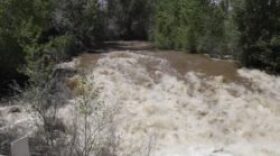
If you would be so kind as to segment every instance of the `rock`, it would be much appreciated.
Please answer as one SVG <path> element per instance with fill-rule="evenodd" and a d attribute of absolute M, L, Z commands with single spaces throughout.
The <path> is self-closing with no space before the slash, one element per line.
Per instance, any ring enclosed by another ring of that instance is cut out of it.
<path fill-rule="evenodd" d="M 62 77 L 67 77 L 72 76 L 77 73 L 76 64 L 77 61 L 76 60 L 72 60 L 74 61 L 62 63 L 57 65 L 56 66 L 54 70 L 57 76 L 61 78 Z"/>
<path fill-rule="evenodd" d="M 12 142 L 11 145 L 11 155 L 14 156 L 30 156 L 29 147 L 28 139 L 29 138 L 26 137 L 22 138 Z"/>
<path fill-rule="evenodd" d="M 13 107 L 11 107 L 8 112 L 11 113 L 20 113 L 21 111 L 21 109 L 19 107 L 15 106 Z"/>
<path fill-rule="evenodd" d="M 75 70 L 76 66 L 76 60 L 75 59 L 69 62 L 59 63 L 61 64 L 56 65 L 56 69 L 60 69 L 71 70 Z"/>
<path fill-rule="evenodd" d="M 5 126 L 6 124 L 5 120 L 1 119 L 0 120 L 0 128 Z M 0 156 L 1 156 L 1 155 L 0 154 Z"/>

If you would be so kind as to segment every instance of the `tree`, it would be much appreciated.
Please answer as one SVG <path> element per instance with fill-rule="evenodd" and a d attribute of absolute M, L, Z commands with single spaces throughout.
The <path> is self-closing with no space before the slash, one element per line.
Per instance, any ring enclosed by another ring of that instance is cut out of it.
<path fill-rule="evenodd" d="M 280 0 L 270 0 L 266 1 L 258 0 L 245 0 L 244 6 L 237 10 L 236 22 L 237 20 L 239 30 L 241 33 L 240 45 L 242 46 L 243 51 L 241 59 L 242 63 L 247 66 L 252 67 L 256 67 L 276 72 L 280 72 L 280 8 Z"/>
<path fill-rule="evenodd" d="M 29 76 L 30 80 L 33 81 L 36 79 L 43 80 L 37 76 L 44 73 L 43 70 L 50 71 L 55 63 L 56 62 L 64 58 L 66 54 L 72 53 L 74 51 L 78 52 L 91 47 L 96 42 L 98 37 L 102 34 L 99 30 L 102 28 L 97 18 L 99 8 L 97 0 L 72 0 L 68 1 L 42 0 L 5 0 L 0 2 L 0 55 L 0 61 L 2 62 L 0 68 L 1 77 L 4 78 L 5 74 L 10 76 L 6 79 L 10 79 L 14 74 L 18 74 L 19 69 Z"/>
<path fill-rule="evenodd" d="M 108 0 L 107 2 L 108 20 L 111 21 L 107 24 L 114 25 L 114 30 L 112 31 L 119 31 L 119 33 L 115 35 L 119 38 L 130 39 L 148 39 L 149 34 L 148 34 L 150 29 L 153 12 L 154 4 L 154 0 Z"/>
<path fill-rule="evenodd" d="M 55 28 L 59 33 L 71 36 L 74 41 L 75 46 L 77 47 L 77 51 L 87 49 L 93 46 L 97 42 L 102 39 L 103 31 L 102 18 L 104 17 L 99 16 L 100 11 L 100 6 L 98 0 L 61 0 L 59 1 L 54 1 L 54 5 L 55 9 L 53 19 Z"/>
<path fill-rule="evenodd" d="M 5 82 L 0 86 L 8 84 L 7 80 L 13 79 L 17 79 L 22 76 L 18 73 L 18 69 L 22 64 L 26 62 L 25 57 L 24 45 L 33 42 L 31 41 L 38 37 L 38 35 L 41 30 L 41 26 L 43 26 L 41 15 L 42 16 L 46 14 L 44 7 L 46 7 L 46 2 L 40 1 L 33 1 L 25 0 L 21 1 L 15 0 L 7 0 L 1 1 L 0 10 L 1 10 L 0 19 L 0 57 L 1 65 L 0 70 L 2 82 Z"/>
<path fill-rule="evenodd" d="M 0 20 L 0 58 L 1 64 L 0 68 L 1 84 L 1 88 L 9 89 L 7 87 L 12 79 L 16 79 L 18 83 L 22 80 L 27 80 L 26 76 L 28 76 L 30 82 L 39 85 L 39 84 L 43 85 L 46 79 L 50 78 L 53 65 L 64 56 L 64 52 L 66 52 L 68 44 L 68 37 L 52 33 L 53 26 L 52 22 L 53 3 L 49 0 L 6 0 L 1 2 L 0 11 L 1 9 Z"/>
<path fill-rule="evenodd" d="M 163 0 L 157 2 L 155 29 L 154 34 L 154 39 L 156 43 L 159 47 L 180 49 L 187 50 L 193 52 L 197 52 L 197 51 L 210 53 L 213 51 L 218 51 L 224 48 L 225 44 L 224 42 L 225 34 L 225 23 L 226 15 L 221 3 L 215 3 L 210 0 L 187 0 L 171 1 Z"/>

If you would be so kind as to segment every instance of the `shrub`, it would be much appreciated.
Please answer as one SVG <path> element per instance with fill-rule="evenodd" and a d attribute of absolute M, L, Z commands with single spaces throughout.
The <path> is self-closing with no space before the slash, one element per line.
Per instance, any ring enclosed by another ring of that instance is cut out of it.
<path fill-rule="evenodd" d="M 225 31 L 224 19 L 225 20 L 224 10 L 222 10 L 221 6 L 210 1 L 198 0 L 200 1 L 194 0 L 170 1 L 164 0 L 158 2 L 156 11 L 154 37 L 155 42 L 158 46 L 163 48 L 180 49 L 187 50 L 192 52 L 201 51 L 211 52 L 217 49 L 222 49 L 225 45 L 224 41 Z"/>
<path fill-rule="evenodd" d="M 255 67 L 269 70 L 275 72 L 280 72 L 280 64 L 279 60 L 280 56 L 280 44 L 279 40 L 280 36 L 280 9 L 279 11 L 280 4 L 280 0 L 265 1 L 259 0 L 255 1 L 251 0 L 245 0 L 243 7 L 238 8 L 237 13 L 236 20 L 238 24 L 239 31 L 241 32 L 241 37 L 240 44 L 243 51 L 240 59 L 243 65 L 250 67 Z"/>
<path fill-rule="evenodd" d="M 98 40 L 102 40 L 103 31 L 102 19 L 105 17 L 100 17 L 99 14 L 100 13 L 98 0 L 61 0 L 59 1 L 54 1 L 54 10 L 53 17 L 54 26 L 59 33 L 64 35 L 71 36 L 73 40 L 77 50 L 85 50 L 92 47 Z"/>

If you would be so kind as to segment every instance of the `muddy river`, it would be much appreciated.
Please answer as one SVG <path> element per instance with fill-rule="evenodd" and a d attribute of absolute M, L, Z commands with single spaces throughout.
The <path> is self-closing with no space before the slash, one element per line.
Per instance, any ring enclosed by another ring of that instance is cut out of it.
<path fill-rule="evenodd" d="M 70 129 L 74 127 L 78 130 L 78 142 L 84 143 L 83 132 L 83 118 L 76 115 L 83 101 L 90 105 L 91 110 L 88 118 L 90 134 L 95 135 L 97 142 L 96 146 L 101 145 L 104 140 L 111 141 L 105 145 L 118 156 L 280 156 L 280 77 L 270 75 L 258 70 L 251 70 L 239 67 L 233 61 L 212 59 L 205 55 L 189 54 L 182 52 L 151 50 L 150 46 L 142 43 L 140 47 L 134 48 L 135 42 L 118 48 L 114 47 L 109 48 L 100 53 L 86 53 L 68 63 L 70 67 L 74 67 L 83 71 L 83 75 L 76 75 L 72 80 L 76 86 L 77 96 L 69 100 L 68 104 L 60 108 L 57 113 L 59 117 Z M 7 123 L 13 124 L 26 122 L 28 131 L 34 118 L 27 112 L 18 113 L 17 116 L 5 113 L 5 108 L 1 108 L 2 119 Z M 79 96 L 79 83 L 83 88 L 85 96 Z M 74 122 L 77 126 L 73 126 Z"/>
<path fill-rule="evenodd" d="M 187 54 L 182 52 L 166 51 L 132 50 L 113 50 L 103 54 L 83 54 L 80 59 L 80 66 L 88 70 L 87 82 L 101 89 L 99 100 L 103 101 L 104 106 L 116 109 L 113 119 L 115 132 L 120 140 L 118 152 L 121 155 L 137 155 L 140 150 L 151 149 L 148 155 L 157 156 L 245 156 L 252 155 L 257 156 L 280 155 L 280 104 L 280 78 L 257 70 L 241 69 L 233 61 L 212 59 L 205 55 Z"/>

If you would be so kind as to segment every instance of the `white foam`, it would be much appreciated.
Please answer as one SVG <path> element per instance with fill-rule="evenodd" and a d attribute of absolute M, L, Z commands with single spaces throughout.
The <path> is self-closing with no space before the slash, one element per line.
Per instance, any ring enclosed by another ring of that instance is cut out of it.
<path fill-rule="evenodd" d="M 109 121 L 112 114 L 115 132 L 119 140 L 117 151 L 119 156 L 145 155 L 147 148 L 152 148 L 150 156 L 246 156 L 250 155 L 259 156 L 269 156 L 280 155 L 280 77 L 269 75 L 257 70 L 239 69 L 238 74 L 249 81 L 249 87 L 234 83 L 224 83 L 222 76 L 212 77 L 195 72 L 189 72 L 178 79 L 176 69 L 171 67 L 167 60 L 161 59 L 153 56 L 124 52 L 113 52 L 105 55 L 97 61 L 97 66 L 84 78 L 89 102 L 92 107 L 97 109 L 89 116 L 90 125 L 93 129 Z M 57 112 L 59 116 L 67 126 L 71 127 L 78 109 L 78 105 L 82 97 L 78 97 Z M 36 124 L 30 113 L 24 111 L 15 115 L 2 113 L 2 117 L 8 125 L 12 126 L 16 124 L 30 123 L 26 130 Z M 104 128 L 98 135 L 100 140 L 108 139 L 108 129 Z M 79 116 L 77 120 L 80 136 L 82 136 L 82 116 Z M 96 88 L 100 91 L 97 100 L 93 95 Z M 0 111 L 4 112 L 9 109 L 2 107 Z M 82 143 L 83 136 L 80 141 Z"/>
<path fill-rule="evenodd" d="M 250 155 L 259 156 L 269 156 L 280 155 L 280 78 L 257 70 L 239 69 L 238 74 L 249 81 L 249 87 L 234 83 L 224 83 L 222 76 L 212 77 L 195 72 L 189 72 L 179 79 L 176 70 L 170 66 L 167 60 L 162 59 L 151 56 L 126 52 L 116 52 L 107 54 L 98 60 L 97 65 L 86 77 L 85 82 L 89 103 L 95 109 L 89 118 L 91 129 L 107 123 L 112 114 L 115 132 L 119 140 L 117 151 L 119 156 L 132 155 L 144 155 L 148 148 L 152 148 L 150 156 L 246 156 Z M 36 120 L 25 110 L 15 115 L 8 113 L 9 108 L 2 107 L 0 111 L 3 119 L 8 127 L 3 126 L 1 130 L 21 124 L 28 130 L 33 128 Z M 78 105 L 82 97 L 78 97 L 59 110 L 58 114 L 69 127 L 73 126 L 73 122 L 78 109 Z M 104 128 L 98 135 L 100 140 L 108 139 L 108 128 Z M 82 136 L 82 118 L 80 115 L 77 120 L 80 136 Z M 93 95 L 97 87 L 100 92 L 97 100 Z"/>
<path fill-rule="evenodd" d="M 196 156 L 221 155 L 225 156 L 234 155 L 269 155 L 276 154 L 280 155 L 280 150 L 275 146 L 280 145 L 280 120 L 279 116 L 280 78 L 262 73 L 264 72 L 242 69 L 238 71 L 242 77 L 249 78 L 255 90 L 251 90 L 241 85 L 233 83 L 224 83 L 221 76 L 217 77 L 206 77 L 194 72 L 186 73 L 184 80 L 178 79 L 175 75 L 165 71 L 174 71 L 167 61 L 151 56 L 144 55 L 126 52 L 115 52 L 106 55 L 98 61 L 97 65 L 89 76 L 94 75 L 94 79 L 87 79 L 94 82 L 97 88 L 102 88 L 99 98 L 103 101 L 105 106 L 111 106 L 119 108 L 117 113 L 114 118 L 117 134 L 121 136 L 121 140 L 119 153 L 121 155 L 131 149 L 131 146 L 139 146 L 143 145 L 143 141 L 152 136 L 156 137 L 156 142 L 153 147 L 152 155 L 157 156 L 179 156 L 192 155 Z M 149 64 L 154 64 L 153 69 L 149 69 L 143 60 L 149 61 Z"/>
<path fill-rule="evenodd" d="M 0 107 L 0 118 L 4 123 L 0 129 L 0 133 L 4 133 L 3 134 L 10 132 L 16 133 L 15 136 L 18 135 L 26 136 L 30 135 L 36 131 L 37 129 L 38 128 L 34 125 L 40 121 L 36 120 L 38 119 L 33 117 L 35 116 L 29 112 L 27 108 L 20 106 L 2 106 L 4 107 Z M 10 109 L 13 107 L 17 107 L 21 109 L 21 111 L 20 112 L 12 113 L 11 114 Z"/>

